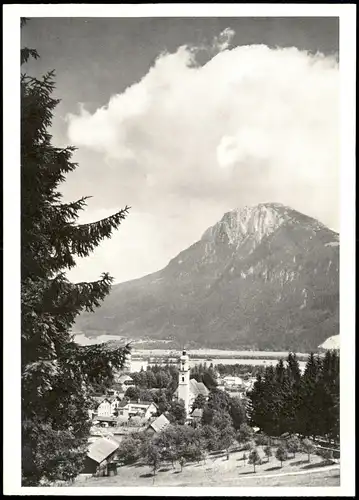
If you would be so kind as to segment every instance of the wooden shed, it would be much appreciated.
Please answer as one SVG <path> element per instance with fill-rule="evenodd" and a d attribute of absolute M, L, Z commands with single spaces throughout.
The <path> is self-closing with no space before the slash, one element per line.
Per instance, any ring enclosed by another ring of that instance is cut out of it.
<path fill-rule="evenodd" d="M 84 466 L 83 473 L 91 474 L 96 475 L 102 475 L 104 476 L 109 475 L 109 469 L 111 469 L 111 465 L 119 447 L 119 443 L 111 439 L 107 438 L 100 438 L 90 444 Z"/>

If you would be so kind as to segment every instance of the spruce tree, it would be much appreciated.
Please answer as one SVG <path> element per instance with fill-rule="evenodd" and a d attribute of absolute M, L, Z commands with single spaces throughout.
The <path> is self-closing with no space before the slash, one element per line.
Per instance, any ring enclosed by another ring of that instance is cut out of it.
<path fill-rule="evenodd" d="M 265 406 L 266 387 L 265 382 L 260 374 L 258 374 L 252 390 L 250 391 L 249 396 L 251 402 L 250 409 L 250 422 L 252 426 L 257 426 L 260 430 L 269 429 L 266 425 L 267 413 L 266 404 Z"/>
<path fill-rule="evenodd" d="M 285 430 L 286 432 L 293 433 L 297 432 L 298 428 L 298 417 L 300 398 L 301 378 L 301 374 L 298 360 L 295 354 L 289 353 L 287 358 L 286 377 L 287 384 L 284 408 Z"/>
<path fill-rule="evenodd" d="M 96 282 L 71 283 L 64 273 L 75 266 L 75 257 L 87 257 L 105 238 L 109 238 L 128 213 L 128 206 L 106 219 L 89 224 L 76 224 L 80 211 L 86 207 L 86 198 L 64 204 L 58 187 L 77 166 L 71 160 L 74 147 L 58 148 L 53 145 L 50 129 L 55 108 L 59 101 L 51 96 L 55 87 L 53 70 L 38 79 L 23 73 L 21 77 L 21 254 L 21 357 L 22 379 L 22 477 L 24 486 L 36 486 L 44 480 L 72 479 L 80 472 L 87 452 L 92 384 L 113 380 L 113 370 L 121 368 L 130 346 L 119 347 L 111 343 L 82 347 L 75 344 L 71 330 L 76 317 L 82 310 L 93 311 L 110 291 L 112 278 L 106 273 Z M 31 57 L 38 59 L 38 52 L 24 47 L 21 51 L 21 65 Z"/>
<path fill-rule="evenodd" d="M 301 434 L 306 437 L 320 435 L 321 431 L 321 422 L 322 416 L 320 399 L 321 401 L 321 391 L 318 383 L 320 378 L 321 366 L 320 360 L 312 353 L 311 353 L 308 358 L 302 380 L 300 391 L 298 409 L 298 421 L 300 428 L 298 429 Z"/>
<path fill-rule="evenodd" d="M 327 351 L 324 358 L 321 366 L 322 368 L 318 383 L 318 392 L 320 393 L 321 417 L 322 415 L 321 424 L 321 435 L 326 436 L 330 439 L 339 439 L 339 356 L 333 351 Z"/>

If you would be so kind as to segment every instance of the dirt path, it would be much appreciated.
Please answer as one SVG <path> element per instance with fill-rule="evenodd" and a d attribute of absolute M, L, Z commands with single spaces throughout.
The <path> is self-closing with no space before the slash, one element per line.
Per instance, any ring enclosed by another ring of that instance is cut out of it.
<path fill-rule="evenodd" d="M 340 465 L 332 465 L 330 466 L 314 468 L 310 470 L 298 471 L 279 473 L 275 474 L 259 475 L 254 474 L 241 477 L 241 479 L 253 479 L 271 478 L 288 476 L 299 475 L 309 474 L 329 471 L 332 470 L 340 469 Z"/>

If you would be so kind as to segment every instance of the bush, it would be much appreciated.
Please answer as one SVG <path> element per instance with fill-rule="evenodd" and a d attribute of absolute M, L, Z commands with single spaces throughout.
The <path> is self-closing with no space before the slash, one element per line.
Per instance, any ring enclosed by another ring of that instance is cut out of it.
<path fill-rule="evenodd" d="M 329 449 L 325 449 L 319 448 L 316 450 L 316 454 L 322 458 L 323 458 L 324 461 L 332 461 L 334 457 L 333 455 L 333 451 Z"/>
<path fill-rule="evenodd" d="M 264 447 L 264 450 L 263 450 L 267 458 L 268 463 L 269 461 L 269 460 L 273 453 L 272 454 L 272 450 L 271 446 L 268 445 Z"/>
<path fill-rule="evenodd" d="M 255 436 L 254 440 L 257 446 L 264 446 L 269 444 L 269 438 L 267 435 L 260 433 Z"/>
<path fill-rule="evenodd" d="M 248 441 L 245 443 L 243 443 L 240 449 L 240 451 L 246 451 L 251 450 L 256 447 L 254 446 L 256 445 L 254 441 Z"/>
<path fill-rule="evenodd" d="M 125 465 L 134 463 L 140 458 L 141 454 L 141 449 L 138 445 L 138 441 L 132 437 L 125 437 L 121 443 L 120 447 L 117 454 L 119 462 Z"/>
<path fill-rule="evenodd" d="M 237 439 L 239 443 L 247 442 L 248 441 L 252 439 L 253 439 L 254 432 L 252 428 L 248 425 L 246 424 L 242 424 L 239 429 L 238 433 L 237 434 Z"/>

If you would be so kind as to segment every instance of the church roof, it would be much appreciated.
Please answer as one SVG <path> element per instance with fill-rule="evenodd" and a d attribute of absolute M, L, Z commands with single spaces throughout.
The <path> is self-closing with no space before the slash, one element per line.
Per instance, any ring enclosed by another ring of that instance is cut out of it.
<path fill-rule="evenodd" d="M 192 411 L 191 416 L 191 417 L 196 418 L 202 418 L 203 413 L 203 409 L 197 408 L 196 409 Z"/>
<path fill-rule="evenodd" d="M 195 379 L 191 379 L 189 385 L 189 389 L 192 394 L 196 397 L 200 394 L 201 394 L 206 397 L 208 396 L 209 392 L 209 391 L 205 385 L 201 382 L 197 382 L 197 380 Z"/>

